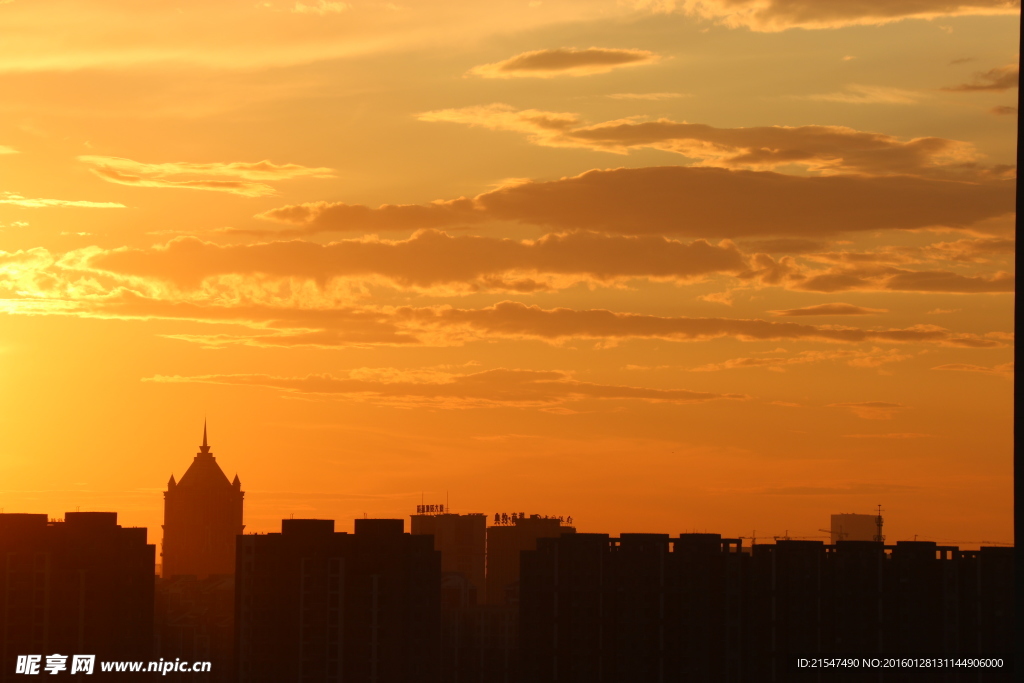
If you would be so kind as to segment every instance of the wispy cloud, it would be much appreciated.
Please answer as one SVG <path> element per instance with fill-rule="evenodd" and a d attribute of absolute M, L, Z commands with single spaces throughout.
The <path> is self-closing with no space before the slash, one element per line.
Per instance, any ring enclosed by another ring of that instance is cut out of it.
<path fill-rule="evenodd" d="M 191 162 L 147 163 L 116 157 L 84 155 L 78 159 L 92 166 L 91 171 L 100 178 L 112 183 L 140 187 L 190 189 L 224 192 L 251 197 L 256 197 L 276 194 L 276 189 L 259 181 L 275 181 L 307 177 L 318 178 L 334 177 L 332 169 L 307 167 L 296 164 L 275 164 L 267 160 L 258 162 L 200 163 Z"/>
<path fill-rule="evenodd" d="M 712 372 L 735 369 L 758 368 L 781 372 L 790 366 L 811 364 L 832 361 L 841 361 L 852 367 L 867 368 L 877 368 L 885 364 L 899 362 L 912 358 L 913 354 L 902 352 L 895 349 L 885 350 L 878 348 L 867 350 L 854 350 L 806 351 L 786 356 L 776 355 L 734 358 L 722 362 L 709 364 L 690 369 L 694 372 Z"/>
<path fill-rule="evenodd" d="M 454 123 L 523 134 L 534 144 L 551 147 L 578 147 L 619 154 L 646 148 L 675 153 L 696 161 L 698 165 L 742 169 L 767 170 L 794 165 L 823 174 L 854 173 L 875 175 L 906 174 L 957 178 L 988 174 L 1005 175 L 1009 168 L 983 168 L 977 162 L 979 156 L 973 144 L 934 136 L 908 139 L 840 126 L 765 126 L 742 128 L 719 128 L 704 124 L 675 121 L 663 118 L 652 121 L 634 117 L 587 125 L 577 113 L 518 109 L 505 104 L 495 104 L 429 111 L 416 115 L 421 121 Z"/>
<path fill-rule="evenodd" d="M 852 84 L 847 86 L 844 91 L 822 94 L 816 94 L 804 96 L 805 99 L 855 104 L 916 104 L 923 97 L 923 93 L 889 87 Z"/>
<path fill-rule="evenodd" d="M 323 15 L 340 13 L 352 9 L 350 4 L 343 2 L 334 2 L 327 0 L 314 0 L 311 2 L 296 2 L 293 6 L 291 11 L 295 13 Z"/>
<path fill-rule="evenodd" d="M 127 208 L 123 204 L 112 202 L 98 202 L 82 200 L 67 200 L 44 198 L 28 198 L 9 192 L 0 192 L 0 204 L 7 204 L 29 208 L 56 207 L 105 208 Z"/>
<path fill-rule="evenodd" d="M 570 402 L 589 399 L 604 400 L 638 400 L 650 402 L 686 404 L 725 399 L 743 400 L 750 397 L 745 395 L 600 384 L 580 381 L 561 371 L 540 371 L 501 368 L 468 374 L 433 373 L 428 376 L 391 369 L 367 369 L 352 372 L 346 377 L 335 377 L 331 375 L 308 375 L 304 377 L 277 377 L 262 375 L 155 376 L 143 380 L 162 383 L 202 383 L 267 387 L 290 393 L 337 397 L 403 407 L 416 406 L 455 409 L 496 407 L 537 408 L 547 409 Z"/>
<path fill-rule="evenodd" d="M 891 419 L 896 413 L 906 407 L 901 403 L 878 401 L 868 401 L 866 402 L 849 402 L 828 404 L 831 407 L 844 408 L 850 410 L 853 414 L 862 419 L 881 420 Z"/>
<path fill-rule="evenodd" d="M 1004 66 L 994 68 L 984 72 L 976 73 L 972 82 L 943 88 L 943 90 L 957 92 L 977 92 L 981 91 L 1002 92 L 1019 86 L 1019 65 L 1013 64 Z"/>
<path fill-rule="evenodd" d="M 970 364 L 956 363 L 937 366 L 933 367 L 932 370 L 966 372 L 1011 377 L 1014 375 L 1014 363 L 1012 362 L 989 367 Z"/>
<path fill-rule="evenodd" d="M 661 57 L 647 50 L 602 48 L 592 47 L 587 49 L 567 48 L 549 49 L 526 52 L 499 62 L 477 66 L 470 70 L 469 74 L 490 78 L 549 78 L 561 76 L 585 76 L 606 73 L 617 68 L 650 64 L 658 61 Z"/>
<path fill-rule="evenodd" d="M 935 438 L 935 435 L 923 433 L 885 433 L 881 434 L 844 434 L 843 438 L 877 439 L 899 439 Z"/>
<path fill-rule="evenodd" d="M 610 94 L 605 96 L 612 99 L 627 100 L 633 100 L 656 101 L 686 97 L 689 94 L 674 92 L 654 92 L 652 93 L 620 93 Z"/>
<path fill-rule="evenodd" d="M 843 303 L 832 303 L 792 309 L 769 311 L 776 316 L 792 317 L 799 316 L 824 316 L 847 315 L 874 315 L 889 312 L 885 309 L 874 309 Z"/>
<path fill-rule="evenodd" d="M 830 29 L 859 25 L 878 25 L 910 19 L 934 19 L 939 17 L 1013 14 L 1019 11 L 1019 0 L 834 0 L 826 2 L 819 0 L 631 0 L 634 6 L 656 12 L 681 12 L 708 19 L 732 28 L 743 27 L 762 32 L 777 32 L 795 28 L 810 29 Z"/>

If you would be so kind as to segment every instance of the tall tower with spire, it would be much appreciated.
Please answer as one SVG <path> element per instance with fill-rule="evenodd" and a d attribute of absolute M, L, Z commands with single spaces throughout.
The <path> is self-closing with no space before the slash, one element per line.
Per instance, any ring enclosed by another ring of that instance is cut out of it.
<path fill-rule="evenodd" d="M 231 483 L 217 463 L 208 444 L 206 421 L 204 421 L 203 442 L 191 465 L 177 482 L 172 473 L 165 495 L 162 554 L 162 576 L 167 577 L 178 575 L 195 575 L 200 578 L 217 574 L 234 574 L 236 537 L 243 532 L 243 493 L 237 473 Z"/>

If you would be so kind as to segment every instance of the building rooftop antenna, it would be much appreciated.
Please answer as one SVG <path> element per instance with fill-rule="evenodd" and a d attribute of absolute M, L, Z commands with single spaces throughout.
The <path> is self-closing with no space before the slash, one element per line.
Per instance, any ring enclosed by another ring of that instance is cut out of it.
<path fill-rule="evenodd" d="M 875 519 L 877 530 L 876 534 L 873 539 L 876 542 L 884 542 L 885 538 L 883 534 L 883 521 L 881 504 L 878 504 L 877 509 L 877 515 Z"/>

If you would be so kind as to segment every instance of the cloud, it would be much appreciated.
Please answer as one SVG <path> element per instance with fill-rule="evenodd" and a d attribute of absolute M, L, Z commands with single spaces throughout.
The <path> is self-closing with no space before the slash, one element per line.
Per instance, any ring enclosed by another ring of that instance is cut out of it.
<path fill-rule="evenodd" d="M 4 155 L 15 154 L 19 153 L 17 149 L 4 145 L 0 145 L 0 155 Z"/>
<path fill-rule="evenodd" d="M 791 254 L 801 254 L 819 251 L 827 247 L 826 243 L 807 239 L 781 238 L 768 240 L 745 241 L 739 245 L 742 250 L 748 253 Z"/>
<path fill-rule="evenodd" d="M 527 181 L 506 185 L 473 197 L 416 205 L 384 205 L 375 209 L 360 205 L 320 202 L 279 207 L 260 214 L 259 218 L 295 226 L 297 232 L 410 230 L 478 225 L 486 222 L 511 221 L 561 230 L 591 230 L 617 234 L 659 234 L 708 238 L 763 237 L 789 236 L 810 238 L 846 232 L 935 227 L 967 227 L 989 218 L 1011 214 L 1015 209 L 1015 184 L 1008 180 L 977 183 L 897 176 L 874 177 L 854 176 L 805 177 L 766 172 L 670 166 L 592 170 L 577 176 L 551 181 Z"/>
<path fill-rule="evenodd" d="M 847 408 L 858 417 L 863 419 L 882 420 L 891 419 L 896 412 L 905 408 L 904 404 L 878 401 L 870 401 L 866 402 L 850 402 L 829 404 L 829 407 Z"/>
<path fill-rule="evenodd" d="M 294 164 L 277 165 L 267 160 L 258 162 L 202 163 L 179 162 L 163 163 L 146 163 L 115 157 L 85 155 L 77 158 L 93 167 L 91 172 L 110 183 L 141 187 L 192 189 L 225 192 L 251 197 L 256 197 L 276 194 L 274 188 L 256 180 L 285 180 L 304 177 L 323 178 L 334 177 L 332 168 L 312 168 Z M 201 179 L 168 179 L 175 176 L 199 176 Z M 205 179 L 209 177 L 222 179 Z"/>
<path fill-rule="evenodd" d="M 882 341 L 913 342 L 941 342 L 958 339 L 943 328 L 932 326 L 917 326 L 905 329 L 874 330 L 829 326 L 817 326 L 750 319 L 672 317 L 627 313 L 619 313 L 604 309 L 581 310 L 564 308 L 546 309 L 512 301 L 505 301 L 483 309 L 429 308 L 401 308 L 394 311 L 397 318 L 430 326 L 461 327 L 486 336 L 502 336 L 516 338 L 536 338 L 545 340 L 650 338 L 677 341 L 693 341 L 730 337 L 744 341 L 798 339 L 844 342 Z M 990 345 L 999 346 L 999 342 L 992 341 Z"/>
<path fill-rule="evenodd" d="M 107 319 L 166 319 L 235 326 L 235 331 L 210 334 L 181 333 L 167 336 L 210 347 L 240 345 L 267 347 L 430 346 L 455 346 L 492 339 L 535 340 L 559 345 L 582 339 L 610 343 L 632 339 L 658 339 L 675 342 L 694 342 L 726 337 L 741 341 L 788 340 L 846 343 L 913 343 L 969 348 L 1007 347 L 1010 337 L 958 333 L 933 325 L 918 325 L 907 328 L 864 329 L 831 325 L 821 326 L 753 319 L 675 317 L 616 312 L 605 309 L 543 308 L 509 300 L 484 308 L 339 305 L 337 293 L 298 283 L 244 282 L 205 283 L 203 288 L 185 293 L 151 282 L 82 269 L 88 253 L 57 259 L 44 248 L 12 253 L 0 253 L 0 311 L 24 315 L 63 315 Z"/>
<path fill-rule="evenodd" d="M 634 49 L 616 49 L 591 47 L 585 49 L 567 48 L 549 49 L 526 52 L 496 63 L 480 65 L 470 70 L 469 74 L 490 78 L 514 78 L 521 77 L 548 78 L 560 76 L 583 76 L 606 73 L 617 68 L 650 64 L 658 61 L 660 57 L 649 51 Z"/>
<path fill-rule="evenodd" d="M 7 204 L 29 208 L 37 208 L 55 206 L 89 208 L 127 208 L 123 204 L 112 202 L 100 202 L 73 200 L 67 200 L 40 198 L 28 198 L 9 192 L 0 192 L 0 204 Z"/>
<path fill-rule="evenodd" d="M 352 8 L 349 4 L 342 2 L 334 2 L 327 0 L 314 0 L 310 3 L 296 2 L 291 10 L 293 13 L 324 15 L 344 12 Z"/>
<path fill-rule="evenodd" d="M 450 122 L 524 134 L 535 144 L 554 147 L 579 147 L 606 152 L 624 154 L 633 149 L 651 148 L 674 153 L 696 160 L 699 165 L 763 170 L 792 165 L 803 166 L 812 171 L 830 174 L 841 173 L 937 175 L 953 176 L 994 172 L 977 166 L 977 153 L 972 144 L 938 137 L 926 137 L 903 140 L 892 136 L 839 126 L 767 126 L 743 128 L 717 128 L 712 126 L 661 119 L 650 121 L 627 118 L 586 126 L 576 113 L 516 109 L 503 103 L 490 105 L 430 111 L 417 115 L 420 120 L 430 122 Z M 994 171 L 999 175 L 1006 170 L 1001 168 Z"/>
<path fill-rule="evenodd" d="M 1011 115 L 1014 116 L 1018 115 L 1018 108 L 1011 106 L 1000 105 L 992 108 L 990 111 L 993 114 L 999 116 Z"/>
<path fill-rule="evenodd" d="M 1002 92 L 1019 86 L 1019 66 L 1014 64 L 994 68 L 984 72 L 975 73 L 973 82 L 949 87 L 941 88 L 946 91 L 961 92 L 972 92 L 983 91 Z"/>
<path fill-rule="evenodd" d="M 889 363 L 900 362 L 912 358 L 913 354 L 901 353 L 894 349 L 885 350 L 875 348 L 868 350 L 805 351 L 789 356 L 763 356 L 734 358 L 718 363 L 709 364 L 690 369 L 694 372 L 715 372 L 725 370 L 751 368 L 761 368 L 778 372 L 784 371 L 787 366 L 811 364 L 830 361 L 843 361 L 851 367 L 876 368 Z"/>
<path fill-rule="evenodd" d="M 776 316 L 785 316 L 789 317 L 800 316 L 824 316 L 847 315 L 874 315 L 889 312 L 884 309 L 872 309 L 844 303 L 831 303 L 793 309 L 769 311 Z"/>
<path fill-rule="evenodd" d="M 454 409 L 498 407 L 533 408 L 550 408 L 581 400 L 638 400 L 652 402 L 687 404 L 724 399 L 748 399 L 747 395 L 689 391 L 680 389 L 653 389 L 641 387 L 602 384 L 579 381 L 562 371 L 539 371 L 501 368 L 468 374 L 435 373 L 431 376 L 423 377 L 393 369 L 353 371 L 346 378 L 327 375 L 310 375 L 303 377 L 277 377 L 261 375 L 154 376 L 143 381 L 167 383 L 202 383 L 267 387 L 291 393 L 332 397 L 405 407 L 428 407 Z"/>
<path fill-rule="evenodd" d="M 989 257 L 1012 256 L 1015 252 L 1015 240 L 1002 238 L 980 238 L 978 239 L 963 239 L 952 242 L 942 242 L 929 245 L 922 250 L 924 255 L 944 260 L 975 263 L 989 261 Z"/>
<path fill-rule="evenodd" d="M 883 434 L 844 434 L 843 438 L 858 438 L 881 439 L 900 439 L 932 438 L 936 435 L 921 433 L 885 433 Z"/>
<path fill-rule="evenodd" d="M 116 184 L 141 187 L 203 190 L 225 192 L 250 197 L 257 197 L 277 194 L 273 187 L 266 184 L 235 180 L 169 180 L 148 178 L 124 173 L 114 169 L 101 167 L 90 169 L 95 175 L 108 182 Z"/>
<path fill-rule="evenodd" d="M 79 266 L 114 274 L 167 280 L 184 287 L 198 287 L 204 279 L 232 275 L 312 279 L 324 287 L 332 278 L 373 279 L 406 289 L 452 286 L 463 291 L 552 289 L 583 281 L 607 283 L 629 278 L 652 278 L 682 282 L 717 273 L 738 273 L 747 267 L 741 252 L 728 241 L 716 246 L 701 239 L 688 244 L 658 236 L 611 236 L 586 232 L 546 235 L 540 239 L 523 241 L 479 236 L 454 236 L 432 229 L 418 231 L 407 240 L 355 239 L 323 244 L 295 241 L 223 246 L 190 237 L 178 237 L 161 246 L 143 249 L 133 248 L 89 252 Z"/>
<path fill-rule="evenodd" d="M 805 277 L 794 276 L 791 280 L 791 288 L 806 291 L 834 293 L 845 291 L 891 291 L 933 293 L 975 294 L 982 293 L 1013 293 L 1015 289 L 1015 275 L 1002 271 L 989 275 L 968 276 L 950 271 L 915 271 L 890 267 L 865 267 L 857 268 L 837 269 Z"/>
<path fill-rule="evenodd" d="M 946 364 L 933 367 L 932 370 L 954 371 L 963 372 L 969 372 L 994 375 L 1012 377 L 1014 374 L 1014 362 L 992 366 L 991 367 L 960 363 Z"/>
<path fill-rule="evenodd" d="M 285 164 L 275 164 L 268 160 L 256 162 L 188 162 L 146 163 L 118 157 L 84 155 L 77 158 L 88 164 L 104 166 L 149 175 L 162 176 L 186 174 L 233 177 L 251 180 L 283 180 L 303 177 L 324 178 L 334 178 L 334 169 L 309 167 L 291 163 Z"/>
<path fill-rule="evenodd" d="M 986 263 L 996 260 L 1007 261 L 1015 252 L 1015 240 L 998 237 L 982 238 L 966 238 L 951 242 L 940 242 L 922 246 L 908 246 L 902 245 L 886 246 L 864 251 L 827 251 L 820 247 L 802 252 L 782 252 L 787 253 L 802 253 L 806 261 L 864 268 L 872 265 L 917 264 L 929 262 Z M 756 248 L 761 243 L 742 243 L 740 247 L 747 251 L 762 251 Z"/>
<path fill-rule="evenodd" d="M 678 11 L 708 19 L 732 28 L 744 27 L 758 32 L 776 32 L 794 28 L 811 29 L 831 29 L 859 25 L 879 25 L 909 19 L 931 19 L 948 16 L 1003 15 L 1017 14 L 1020 6 L 1018 0 L 833 0 L 826 2 L 819 0 L 633 0 L 636 6 L 664 12 Z"/>
<path fill-rule="evenodd" d="M 1013 241 L 980 239 L 930 245 L 923 248 L 886 248 L 871 252 L 815 252 L 804 256 L 804 260 L 840 264 L 821 269 L 807 268 L 790 255 L 776 259 L 765 253 L 757 253 L 749 257 L 750 269 L 736 275 L 744 284 L 739 288 L 779 286 L 792 290 L 834 293 L 844 291 L 903 292 L 969 294 L 998 293 L 1013 293 L 1015 288 L 1015 275 L 1002 271 L 979 275 L 965 275 L 947 270 L 910 270 L 889 265 L 893 263 L 919 263 L 923 260 L 944 260 L 970 262 L 984 262 L 989 260 L 978 255 L 982 253 L 1002 255 L 1006 245 L 998 246 L 994 243 L 1007 242 L 1012 253 Z M 716 300 L 731 296 L 729 292 L 714 295 Z"/>
<path fill-rule="evenodd" d="M 916 104 L 923 94 L 911 91 L 888 87 L 852 84 L 845 87 L 845 91 L 823 94 L 817 94 L 805 96 L 806 99 L 854 104 Z"/>
<path fill-rule="evenodd" d="M 656 101 L 679 98 L 688 96 L 687 94 L 674 92 L 655 92 L 653 93 L 618 93 L 606 95 L 609 98 L 623 100 L 635 100 Z"/>

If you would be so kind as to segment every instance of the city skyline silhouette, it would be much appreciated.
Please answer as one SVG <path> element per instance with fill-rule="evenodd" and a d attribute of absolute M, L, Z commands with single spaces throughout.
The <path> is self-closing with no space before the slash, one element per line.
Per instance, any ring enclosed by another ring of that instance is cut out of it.
<path fill-rule="evenodd" d="M 1007 680 L 1012 634 L 1013 548 L 987 546 L 975 551 L 927 541 L 886 542 L 882 515 L 834 515 L 831 542 L 780 537 L 744 548 L 744 539 L 717 534 L 577 533 L 570 515 L 455 513 L 448 504 L 416 504 L 407 533 L 404 519 L 355 518 L 354 532 L 338 529 L 334 519 L 286 518 L 275 531 L 245 533 L 239 475 L 230 483 L 215 460 L 205 423 L 201 447 L 183 476 L 168 480 L 160 565 L 145 528 L 124 528 L 115 512 L 69 511 L 60 519 L 41 514 L 0 513 L 0 551 L 7 559 L 0 571 L 3 681 L 38 672 L 45 651 L 79 652 L 99 661 L 99 680 L 113 680 L 111 662 L 158 672 L 165 662 L 205 667 L 172 676 L 208 683 L 295 680 L 438 681 L 517 682 L 613 680 L 672 681 L 814 680 L 798 663 L 815 656 L 870 659 L 879 656 L 969 658 L 1001 662 L 998 672 L 944 670 L 942 681 Z M 63 666 L 59 655 L 49 655 L 46 667 Z"/>
<path fill-rule="evenodd" d="M 685 664 L 644 650 L 625 623 L 697 643 L 702 621 L 666 623 L 651 602 L 696 605 L 741 611 L 711 629 L 786 630 L 800 618 L 771 622 L 764 572 L 801 572 L 825 612 L 864 622 L 870 604 L 884 616 L 884 643 L 909 642 L 902 607 L 948 624 L 947 649 L 989 636 L 1006 617 L 980 583 L 1002 584 L 1014 542 L 1015 314 L 1020 8 L 1019 0 L 404 0 L 128 1 L 1 0 L 0 113 L 0 513 L 21 563 L 11 576 L 28 586 L 31 549 L 53 560 L 37 579 L 64 595 L 89 594 L 69 578 L 101 565 L 76 551 L 94 535 L 135 545 L 134 565 L 109 568 L 130 583 L 153 574 L 151 634 L 154 651 L 181 660 L 215 652 L 223 670 L 271 671 L 258 661 L 276 615 L 317 631 L 316 677 L 348 672 L 327 605 L 354 586 L 394 602 L 387 631 L 434 619 L 441 627 L 439 676 L 508 676 L 526 651 L 549 672 L 591 656 L 548 628 L 563 616 L 582 633 L 595 624 L 622 652 L 669 669 Z M 257 584 L 275 581 L 319 596 L 312 613 L 290 614 Z M 780 652 L 743 635 L 721 660 L 782 662 Z M 272 564 L 245 569 L 253 585 L 236 582 L 239 538 Z M 812 637 L 849 649 L 856 636 L 824 620 Z M 912 576 L 940 599 L 943 615 L 925 611 L 923 594 L 899 587 Z M 716 672 L 704 649 L 683 647 L 694 671 Z M 346 625 L 383 648 L 383 634 L 357 620 Z M 593 676 L 621 677 L 621 661 L 609 656 Z M 547 601 L 568 600 L 578 612 L 546 612 Z M 242 592 L 263 606 L 241 619 Z M 595 566 L 613 583 L 592 583 Z"/>

